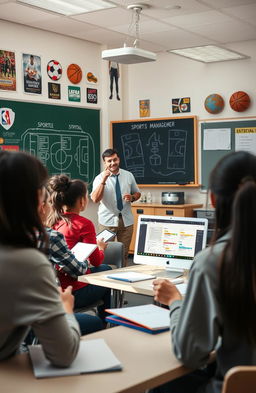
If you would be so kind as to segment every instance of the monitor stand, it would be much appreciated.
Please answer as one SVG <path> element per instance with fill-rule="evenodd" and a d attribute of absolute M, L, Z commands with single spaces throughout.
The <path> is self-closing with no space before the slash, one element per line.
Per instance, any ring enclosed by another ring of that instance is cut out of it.
<path fill-rule="evenodd" d="M 169 278 L 173 279 L 181 276 L 184 274 L 181 272 L 173 271 L 166 269 L 164 269 L 166 270 L 160 273 L 157 273 L 157 277 Z"/>

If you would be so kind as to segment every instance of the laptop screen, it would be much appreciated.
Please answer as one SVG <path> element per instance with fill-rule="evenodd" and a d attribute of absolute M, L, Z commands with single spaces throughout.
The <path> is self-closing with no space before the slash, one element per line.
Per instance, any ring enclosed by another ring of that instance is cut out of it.
<path fill-rule="evenodd" d="M 164 266 L 171 269 L 178 270 L 189 269 L 193 261 L 195 255 L 204 248 L 206 244 L 207 234 L 208 220 L 203 218 L 179 217 L 144 215 L 139 215 L 138 221 L 134 259 L 134 263 Z"/>

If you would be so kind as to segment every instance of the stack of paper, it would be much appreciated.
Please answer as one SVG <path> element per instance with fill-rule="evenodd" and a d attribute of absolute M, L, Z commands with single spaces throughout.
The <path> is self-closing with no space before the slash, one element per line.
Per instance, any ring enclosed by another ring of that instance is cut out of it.
<path fill-rule="evenodd" d="M 45 356 L 41 345 L 37 345 L 29 346 L 29 352 L 32 362 L 34 374 L 36 378 L 55 377 L 62 376 L 75 375 L 98 372 L 111 371 L 118 371 L 122 369 L 122 365 L 110 349 L 103 339 L 93 339 L 95 340 L 81 341 L 77 356 L 71 365 L 67 368 L 61 368 L 51 365 Z"/>
<path fill-rule="evenodd" d="M 105 310 L 109 313 L 114 315 L 107 316 L 106 321 L 116 324 L 122 325 L 153 334 L 162 332 L 168 330 L 170 326 L 169 310 L 150 304 L 148 305 L 136 306 L 123 308 L 109 309 Z"/>

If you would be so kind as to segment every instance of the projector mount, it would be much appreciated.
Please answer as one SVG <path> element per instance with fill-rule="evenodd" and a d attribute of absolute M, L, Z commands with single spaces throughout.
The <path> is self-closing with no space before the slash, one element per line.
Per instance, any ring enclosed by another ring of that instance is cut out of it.
<path fill-rule="evenodd" d="M 139 45 L 140 36 L 139 27 L 140 15 L 142 10 L 150 7 L 146 4 L 132 4 L 127 6 L 127 9 L 133 11 L 135 16 L 135 39 L 133 45 L 133 47 L 137 48 Z"/>

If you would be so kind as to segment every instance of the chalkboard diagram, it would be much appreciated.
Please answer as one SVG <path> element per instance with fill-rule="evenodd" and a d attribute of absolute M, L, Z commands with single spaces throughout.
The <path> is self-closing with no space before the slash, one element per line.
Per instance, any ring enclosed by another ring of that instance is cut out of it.
<path fill-rule="evenodd" d="M 168 143 L 168 151 L 167 164 L 167 168 L 173 170 L 172 172 L 168 173 L 168 175 L 173 174 L 171 173 L 179 172 L 185 174 L 186 149 L 187 133 L 187 131 L 181 130 L 169 130 Z"/>
<path fill-rule="evenodd" d="M 160 135 L 156 135 L 156 132 L 155 132 L 149 137 L 147 145 L 148 146 L 150 147 L 150 153 L 149 160 L 152 167 L 157 166 L 161 166 L 162 162 L 161 159 L 161 155 L 159 154 L 160 150 L 160 146 L 164 144 L 160 141 Z"/>
<path fill-rule="evenodd" d="M 89 134 L 81 130 L 73 132 L 66 130 L 60 130 L 33 128 L 28 128 L 21 136 L 22 149 L 27 151 L 36 156 L 48 167 L 50 173 L 53 174 L 65 173 L 73 177 L 81 178 L 87 182 L 91 182 L 95 176 L 95 149 L 94 142 Z"/>
<path fill-rule="evenodd" d="M 126 168 L 133 173 L 135 177 L 143 177 L 144 175 L 144 159 L 142 145 L 140 138 L 138 133 L 129 133 L 131 134 L 123 135 L 121 138 L 122 143 L 122 147 L 125 163 Z"/>
<path fill-rule="evenodd" d="M 113 147 L 117 149 L 120 155 L 121 167 L 128 170 L 134 174 L 136 180 L 139 185 L 154 185 L 173 186 L 177 185 L 184 186 L 198 187 L 197 138 L 197 125 L 195 116 L 188 117 L 156 119 L 146 120 L 131 120 L 120 122 L 117 121 L 111 122 L 111 126 Z"/>
<path fill-rule="evenodd" d="M 164 144 L 161 140 L 161 135 L 156 132 L 154 132 L 148 137 L 146 145 L 143 152 L 142 143 L 139 133 L 130 133 L 121 137 L 122 143 L 122 153 L 124 157 L 126 168 L 130 171 L 132 171 L 135 177 L 144 177 L 145 170 L 144 169 L 145 164 L 144 151 L 147 156 L 153 173 L 163 176 L 167 176 L 174 175 L 178 173 L 185 174 L 186 146 L 187 132 L 183 130 L 168 130 L 168 150 L 167 157 L 163 157 L 166 164 L 162 163 L 161 148 Z"/>

